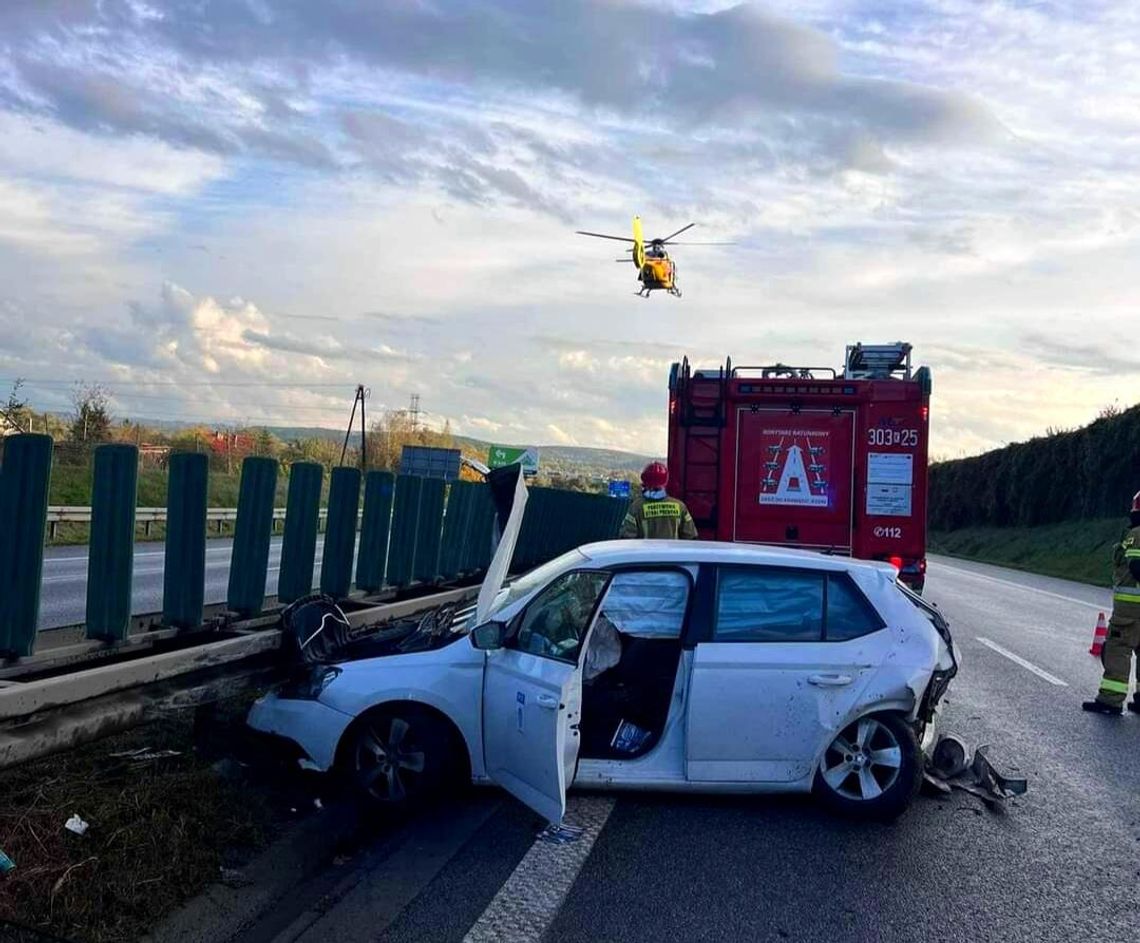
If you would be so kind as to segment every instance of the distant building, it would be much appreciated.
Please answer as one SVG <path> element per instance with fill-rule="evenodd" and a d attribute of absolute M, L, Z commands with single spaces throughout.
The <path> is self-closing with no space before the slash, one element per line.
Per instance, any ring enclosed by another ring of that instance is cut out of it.
<path fill-rule="evenodd" d="M 167 465 L 171 449 L 169 445 L 143 443 L 138 446 L 140 463 L 163 467 Z"/>

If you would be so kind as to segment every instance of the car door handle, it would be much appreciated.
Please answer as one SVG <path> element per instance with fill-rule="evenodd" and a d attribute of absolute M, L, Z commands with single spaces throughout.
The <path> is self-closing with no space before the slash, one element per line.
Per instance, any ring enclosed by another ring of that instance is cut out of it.
<path fill-rule="evenodd" d="M 852 683 L 852 676 L 837 674 L 815 674 L 808 677 L 809 683 L 819 686 L 842 686 Z"/>
<path fill-rule="evenodd" d="M 549 695 L 539 694 L 536 699 L 538 705 L 543 708 L 552 710 L 557 708 L 559 704 L 559 700 L 556 698 Z"/>

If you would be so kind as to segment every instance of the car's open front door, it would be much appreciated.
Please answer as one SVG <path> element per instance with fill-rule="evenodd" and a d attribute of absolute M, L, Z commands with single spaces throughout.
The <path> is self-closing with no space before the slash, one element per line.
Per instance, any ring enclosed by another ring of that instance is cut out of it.
<path fill-rule="evenodd" d="M 598 601 L 609 577 L 600 571 L 576 571 L 559 576 L 521 614 L 506 647 L 488 653 L 484 675 L 483 718 L 485 764 L 490 777 L 531 808 L 552 822 L 559 822 L 564 814 L 566 790 L 574 776 L 580 742 L 579 728 L 582 691 L 582 672 L 578 659 Z"/>

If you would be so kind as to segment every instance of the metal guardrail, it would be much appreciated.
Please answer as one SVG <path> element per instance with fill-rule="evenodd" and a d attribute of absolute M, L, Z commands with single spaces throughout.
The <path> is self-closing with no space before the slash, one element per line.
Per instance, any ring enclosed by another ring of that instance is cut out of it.
<path fill-rule="evenodd" d="M 56 539 L 58 525 L 62 523 L 81 523 L 90 524 L 92 511 L 91 506 L 49 506 L 46 520 L 49 530 L 49 539 Z M 143 526 L 145 534 L 149 537 L 152 523 L 165 523 L 167 519 L 167 507 L 136 507 L 135 522 Z M 236 522 L 238 508 L 216 507 L 206 509 L 206 521 L 216 525 L 216 529 L 220 534 L 226 522 Z M 284 522 L 286 515 L 286 507 L 273 508 L 273 522 L 275 529 Z M 318 510 L 318 519 L 322 524 L 327 520 L 328 512 L 327 508 L 323 507 Z"/>
<path fill-rule="evenodd" d="M 10 669 L 0 678 L 0 770 L 166 715 L 171 709 L 195 707 L 281 678 L 285 668 L 277 654 L 282 642 L 277 629 L 279 606 L 271 611 L 252 619 L 230 622 L 219 628 L 204 627 L 180 645 L 168 647 L 174 637 L 165 629 L 139 631 L 107 651 L 104 661 L 67 673 L 52 672 L 74 653 L 66 640 L 27 662 L 24 675 Z M 475 595 L 479 587 L 465 586 L 404 599 L 356 598 L 345 610 L 353 629 L 406 617 Z"/>
<path fill-rule="evenodd" d="M 82 523 L 91 523 L 91 506 L 48 506 L 47 523 L 61 523 L 65 522 Z M 137 507 L 135 517 L 136 523 L 153 522 L 165 522 L 167 518 L 167 507 Z M 217 507 L 206 509 L 206 517 L 207 521 L 237 521 L 237 508 Z M 286 513 L 286 507 L 273 509 L 274 520 L 284 520 Z M 321 518 L 327 517 L 327 508 L 320 508 L 318 513 Z"/>

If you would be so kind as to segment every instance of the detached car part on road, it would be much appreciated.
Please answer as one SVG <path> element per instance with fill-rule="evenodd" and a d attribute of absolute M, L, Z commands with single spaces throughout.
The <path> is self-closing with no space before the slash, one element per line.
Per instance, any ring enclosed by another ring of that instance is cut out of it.
<path fill-rule="evenodd" d="M 939 704 L 959 662 L 946 622 L 937 611 L 898 583 L 893 566 L 800 551 L 713 542 L 619 541 L 583 546 L 502 587 L 493 585 L 486 619 L 453 610 L 344 645 L 253 706 L 248 723 L 297 745 L 308 768 L 346 771 L 365 795 L 379 803 L 404 804 L 463 780 L 498 784 L 552 822 L 562 819 L 568 787 L 749 793 L 813 791 L 831 807 L 860 816 L 890 819 L 908 807 L 923 780 L 924 754 L 933 748 Z"/>

